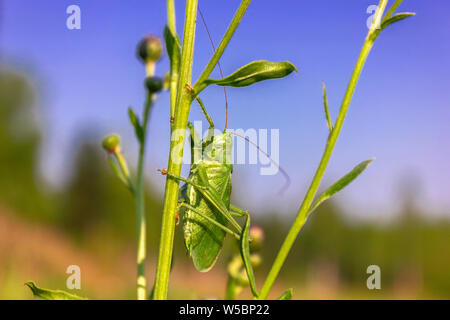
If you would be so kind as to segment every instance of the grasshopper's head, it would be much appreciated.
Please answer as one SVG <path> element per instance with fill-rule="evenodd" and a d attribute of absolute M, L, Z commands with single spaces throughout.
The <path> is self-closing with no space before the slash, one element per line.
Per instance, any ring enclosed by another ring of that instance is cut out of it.
<path fill-rule="evenodd" d="M 212 161 L 216 161 L 220 163 L 228 164 L 232 164 L 231 154 L 232 156 L 232 141 L 230 133 L 225 132 L 222 134 L 214 136 L 213 140 L 209 143 L 204 146 L 204 155 L 207 160 Z"/>

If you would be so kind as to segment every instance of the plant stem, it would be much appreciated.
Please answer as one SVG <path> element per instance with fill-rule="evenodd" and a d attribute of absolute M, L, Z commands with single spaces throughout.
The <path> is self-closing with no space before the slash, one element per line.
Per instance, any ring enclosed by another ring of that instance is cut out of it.
<path fill-rule="evenodd" d="M 366 60 L 370 52 L 376 38 L 377 26 L 379 26 L 382 16 L 387 4 L 387 0 L 381 0 L 379 4 L 378 9 L 361 51 L 346 91 L 336 122 L 334 127 L 329 136 L 326 147 L 311 184 L 300 207 L 296 217 L 280 249 L 262 288 L 258 299 L 266 299 L 275 280 L 287 257 L 296 239 L 298 234 L 306 221 L 308 211 L 317 191 L 333 151 L 347 113 L 349 105 L 353 96 L 355 88 Z"/>
<path fill-rule="evenodd" d="M 205 87 L 203 83 L 210 75 L 216 66 L 224 52 L 242 19 L 251 1 L 252 0 L 242 0 L 239 7 L 234 16 L 230 24 L 219 45 L 202 73 L 199 78 L 196 82 L 194 86 L 194 90 L 196 94 L 200 93 Z"/>
<path fill-rule="evenodd" d="M 187 0 L 184 31 L 180 72 L 180 77 L 178 82 L 175 115 L 171 139 L 170 150 L 168 165 L 168 171 L 175 175 L 180 175 L 186 130 L 190 108 L 193 100 L 191 93 L 184 86 L 191 83 L 194 45 L 198 0 Z M 175 220 L 178 198 L 178 191 L 179 185 L 178 181 L 167 177 L 165 192 L 162 227 L 158 259 L 154 290 L 154 300 L 167 299 L 168 284 L 170 272 L 172 256 L 175 225 Z M 175 149 L 179 152 L 174 154 Z"/>
<path fill-rule="evenodd" d="M 140 142 L 138 162 L 136 198 L 137 236 L 137 300 L 146 300 L 146 279 L 145 272 L 146 250 L 146 227 L 145 204 L 144 181 L 144 167 L 145 149 L 147 130 L 149 115 L 153 100 L 153 95 L 149 93 L 147 99 L 144 110 L 143 125 L 142 123 L 143 133 L 143 138 Z"/>
<path fill-rule="evenodd" d="M 178 69 L 174 68 L 174 71 L 171 67 L 170 74 L 170 88 L 169 86 L 170 94 L 170 118 L 174 117 L 175 113 L 176 100 L 177 96 L 177 87 L 178 83 L 179 73 Z M 167 0 L 167 24 L 173 35 L 177 35 L 176 30 L 176 22 L 175 5 L 174 0 Z"/>
<path fill-rule="evenodd" d="M 176 34 L 176 22 L 175 5 L 174 0 L 167 0 L 167 16 L 168 26 L 174 35 Z"/>
<path fill-rule="evenodd" d="M 172 128 L 171 141 L 168 168 L 168 172 L 174 175 L 179 176 L 181 172 L 181 168 L 185 137 L 190 108 L 194 98 L 191 91 L 187 90 L 185 86 L 191 83 L 194 45 L 195 35 L 198 0 L 187 0 L 186 9 L 181 62 L 179 77 L 176 89 L 176 98 L 174 114 L 174 122 Z M 176 209 L 177 211 L 179 185 L 178 181 L 167 177 L 166 182 L 162 227 L 155 283 L 154 292 L 154 300 L 167 299 L 168 284 L 172 257 Z M 232 37 L 244 14 L 251 0 L 242 0 L 240 5 L 219 46 L 212 57 L 197 83 L 200 83 L 209 76 L 214 69 Z M 169 19 L 174 20 L 174 10 L 168 0 L 168 15 Z"/>

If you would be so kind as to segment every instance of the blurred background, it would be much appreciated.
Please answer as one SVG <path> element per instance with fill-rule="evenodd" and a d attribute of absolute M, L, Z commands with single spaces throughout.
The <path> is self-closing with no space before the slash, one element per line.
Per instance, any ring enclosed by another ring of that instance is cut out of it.
<path fill-rule="evenodd" d="M 165 21 L 165 1 L 72 0 L 0 0 L 0 299 L 31 299 L 31 294 L 22 283 L 32 279 L 43 287 L 65 289 L 67 266 L 80 265 L 82 276 L 82 289 L 73 293 L 96 299 L 133 299 L 135 295 L 135 219 L 133 198 L 111 172 L 100 144 L 103 136 L 114 131 L 122 136 L 124 153 L 132 167 L 136 161 L 137 145 L 126 116 L 128 105 L 140 111 L 144 100 L 144 69 L 135 56 L 136 43 L 149 32 L 161 36 Z M 377 157 L 369 169 L 348 188 L 318 210 L 303 229 L 273 291 L 274 298 L 287 288 L 294 287 L 297 299 L 450 298 L 450 171 L 448 167 L 450 127 L 450 80 L 450 20 L 446 17 L 450 4 L 447 0 L 435 0 L 432 4 L 417 0 L 405 0 L 400 10 L 418 12 L 416 17 L 394 25 L 380 36 L 364 70 L 339 141 L 322 185 L 326 187 L 363 160 Z M 254 59 L 290 60 L 300 69 L 298 74 L 243 89 L 229 89 L 229 127 L 280 129 L 280 164 L 289 174 L 293 184 L 282 197 L 275 193 L 284 183 L 282 175 L 260 176 L 257 165 L 235 165 L 232 203 L 250 210 L 254 222 L 265 230 L 266 240 L 262 250 L 263 264 L 257 271 L 258 283 L 263 280 L 296 213 L 324 147 L 327 131 L 322 108 L 321 81 L 327 85 L 332 117 L 336 116 L 352 69 L 367 31 L 368 7 L 378 1 L 350 1 L 344 4 L 333 0 L 276 1 L 262 0 L 253 2 L 222 60 L 225 75 Z M 147 163 L 147 211 L 149 222 L 149 283 L 152 283 L 160 228 L 164 179 L 155 170 L 167 165 L 169 134 L 168 120 L 169 96 L 163 92 L 154 107 L 151 119 Z M 174 266 L 171 277 L 170 298 L 200 299 L 224 296 L 227 260 L 238 248 L 228 239 L 216 268 L 205 274 L 197 272 L 185 253 L 180 225 L 176 234 Z M 198 1 L 214 39 L 217 44 L 240 1 Z M 194 79 L 199 75 L 212 53 L 205 29 L 199 21 L 195 52 Z M 207 89 L 203 99 L 220 129 L 224 125 L 225 109 L 222 88 Z M 367 290 L 367 266 L 374 264 L 381 267 L 381 290 Z M 81 8 L 81 30 L 68 30 L 66 8 L 74 3 Z M 184 1 L 177 1 L 177 29 L 182 31 Z M 161 77 L 169 69 L 166 56 L 156 68 Z M 195 104 L 191 113 L 191 120 L 203 120 Z M 183 173 L 188 174 L 189 166 L 184 166 Z"/>

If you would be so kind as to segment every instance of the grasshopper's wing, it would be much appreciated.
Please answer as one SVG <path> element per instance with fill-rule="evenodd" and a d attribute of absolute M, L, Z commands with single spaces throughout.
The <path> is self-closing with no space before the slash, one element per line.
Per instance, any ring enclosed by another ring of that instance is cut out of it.
<path fill-rule="evenodd" d="M 222 247 L 225 235 L 224 231 L 196 213 L 191 210 L 185 209 L 183 222 L 185 242 L 188 252 L 192 258 L 195 268 L 202 272 L 207 272 L 214 266 Z M 221 205 L 228 208 L 230 203 L 231 183 L 231 171 L 227 168 L 219 165 L 203 164 L 197 166 L 207 166 L 208 178 L 208 187 L 220 195 Z M 225 226 L 228 224 L 226 219 L 209 200 L 205 199 L 199 191 L 193 185 L 187 185 L 186 202 L 210 218 L 215 220 Z M 194 172 L 191 175 L 192 182 L 200 185 L 203 183 Z"/>

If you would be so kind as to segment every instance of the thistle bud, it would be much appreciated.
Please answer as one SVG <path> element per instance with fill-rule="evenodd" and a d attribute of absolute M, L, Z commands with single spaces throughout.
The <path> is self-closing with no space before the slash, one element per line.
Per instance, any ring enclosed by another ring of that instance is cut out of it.
<path fill-rule="evenodd" d="M 260 250 L 262 246 L 262 244 L 264 240 L 264 232 L 262 228 L 258 226 L 252 226 L 250 229 L 250 240 L 251 238 L 250 247 L 250 251 L 253 252 Z"/>
<path fill-rule="evenodd" d="M 162 44 L 161 40 L 157 37 L 152 35 L 150 35 L 143 38 L 139 43 L 137 48 L 137 52 L 138 56 L 145 64 L 157 62 L 162 56 L 163 50 Z"/>
<path fill-rule="evenodd" d="M 253 253 L 252 255 L 251 253 L 250 261 L 252 265 L 253 268 L 257 268 L 261 265 L 262 261 L 262 259 L 259 253 Z"/>
<path fill-rule="evenodd" d="M 161 78 L 157 77 L 147 77 L 145 81 L 145 84 L 150 93 L 156 93 L 162 90 L 164 86 L 164 82 Z"/>
<path fill-rule="evenodd" d="M 105 150 L 110 153 L 114 153 L 114 152 L 118 151 L 118 150 L 120 143 L 120 139 L 118 135 L 112 134 L 103 139 L 102 145 Z"/>

